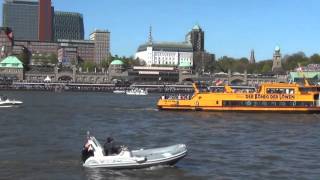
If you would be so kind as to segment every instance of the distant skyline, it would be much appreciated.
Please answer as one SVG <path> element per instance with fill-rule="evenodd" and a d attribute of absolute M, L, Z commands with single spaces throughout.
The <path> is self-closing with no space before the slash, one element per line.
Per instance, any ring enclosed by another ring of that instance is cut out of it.
<path fill-rule="evenodd" d="M 96 29 L 108 29 L 111 33 L 111 52 L 113 55 L 126 56 L 134 55 L 139 45 L 147 41 L 148 37 L 149 26 L 151 25 L 153 30 L 153 37 L 154 41 L 184 41 L 185 35 L 195 24 L 199 24 L 205 32 L 205 49 L 209 52 L 216 54 L 217 59 L 224 55 L 237 58 L 245 57 L 249 58 L 251 49 L 255 49 L 255 56 L 257 61 L 271 59 L 276 45 L 280 46 L 283 55 L 295 53 L 299 51 L 303 51 L 309 56 L 320 51 L 319 45 L 320 39 L 319 32 L 320 28 L 318 8 L 320 5 L 320 1 L 316 0 L 280 0 L 282 1 L 271 0 L 267 1 L 263 0 L 227 0 L 223 1 L 213 0 L 164 0 L 160 1 L 140 0 L 107 0 L 109 1 L 95 0 L 87 1 L 83 0 L 71 1 L 61 0 L 52 0 L 55 10 L 76 12 L 83 13 L 85 29 L 85 38 L 88 39 L 90 33 Z"/>

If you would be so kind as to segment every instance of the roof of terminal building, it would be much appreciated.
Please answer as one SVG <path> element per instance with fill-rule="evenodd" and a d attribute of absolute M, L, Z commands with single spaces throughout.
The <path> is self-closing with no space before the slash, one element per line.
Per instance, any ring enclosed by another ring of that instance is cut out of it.
<path fill-rule="evenodd" d="M 292 79 L 301 78 L 315 78 L 317 76 L 319 77 L 320 76 L 320 72 L 314 71 L 316 72 L 290 72 L 290 75 Z"/>
<path fill-rule="evenodd" d="M 180 62 L 179 67 L 191 67 L 191 64 L 189 62 L 183 61 L 185 62 Z"/>
<path fill-rule="evenodd" d="M 120 60 L 113 60 L 110 65 L 123 65 L 124 63 Z"/>
<path fill-rule="evenodd" d="M 3 60 L 0 63 L 0 68 L 23 68 L 23 64 L 22 63 L 17 57 L 13 56 L 9 56 L 7 57 Z"/>
<path fill-rule="evenodd" d="M 193 50 L 192 45 L 191 43 L 183 42 L 154 42 L 150 43 L 147 43 L 140 45 L 137 51 L 139 52 L 144 51 L 146 51 L 147 47 L 152 47 L 153 49 L 153 51 L 171 51 L 188 52 L 192 52 Z"/>

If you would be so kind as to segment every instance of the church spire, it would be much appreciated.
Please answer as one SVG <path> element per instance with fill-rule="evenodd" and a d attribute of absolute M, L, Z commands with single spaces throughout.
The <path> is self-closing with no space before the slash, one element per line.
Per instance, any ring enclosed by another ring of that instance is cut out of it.
<path fill-rule="evenodd" d="M 254 49 L 251 49 L 250 57 L 249 62 L 250 64 L 254 64 L 255 62 L 255 56 Z"/>

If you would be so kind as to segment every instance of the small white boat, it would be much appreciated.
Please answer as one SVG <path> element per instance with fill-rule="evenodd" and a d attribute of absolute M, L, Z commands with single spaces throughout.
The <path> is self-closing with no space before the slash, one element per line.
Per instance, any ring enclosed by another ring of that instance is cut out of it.
<path fill-rule="evenodd" d="M 148 91 L 143 89 L 138 88 L 134 88 L 130 90 L 127 90 L 126 93 L 128 95 L 148 95 Z"/>
<path fill-rule="evenodd" d="M 114 90 L 113 93 L 118 94 L 125 94 L 127 92 L 124 90 Z"/>
<path fill-rule="evenodd" d="M 146 168 L 154 166 L 163 165 L 173 165 L 181 159 L 187 155 L 187 149 L 185 144 L 179 144 L 160 148 L 148 149 L 143 149 L 130 151 L 127 147 L 122 147 L 120 153 L 107 156 L 105 156 L 103 148 L 94 136 L 90 136 L 86 145 L 89 149 L 83 148 L 82 154 L 83 166 L 92 168 L 97 167 L 102 167 L 112 169 L 131 169 Z"/>
<path fill-rule="evenodd" d="M 0 107 L 10 107 L 17 106 L 23 104 L 23 103 L 22 101 L 12 100 L 11 100 L 4 96 L 0 96 Z"/>

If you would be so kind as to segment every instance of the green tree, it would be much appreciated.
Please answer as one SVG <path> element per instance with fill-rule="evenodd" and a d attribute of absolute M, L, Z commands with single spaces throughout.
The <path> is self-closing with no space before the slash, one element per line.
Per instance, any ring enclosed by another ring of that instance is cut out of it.
<path fill-rule="evenodd" d="M 84 62 L 81 66 L 84 71 L 88 71 L 87 70 L 90 72 L 95 71 L 93 70 L 97 67 L 96 64 L 91 61 L 84 61 Z"/>
<path fill-rule="evenodd" d="M 22 52 L 18 55 L 17 56 L 17 57 L 23 64 L 25 70 L 28 70 L 29 68 L 30 61 L 31 57 L 31 53 L 30 52 L 27 48 L 23 47 Z"/>
<path fill-rule="evenodd" d="M 51 53 L 47 55 L 48 62 L 51 64 L 57 65 L 56 64 L 58 63 L 58 59 L 57 54 L 53 53 Z"/>
<path fill-rule="evenodd" d="M 314 55 L 310 56 L 310 63 L 313 64 L 320 64 L 320 55 L 318 54 L 312 54 Z"/>

